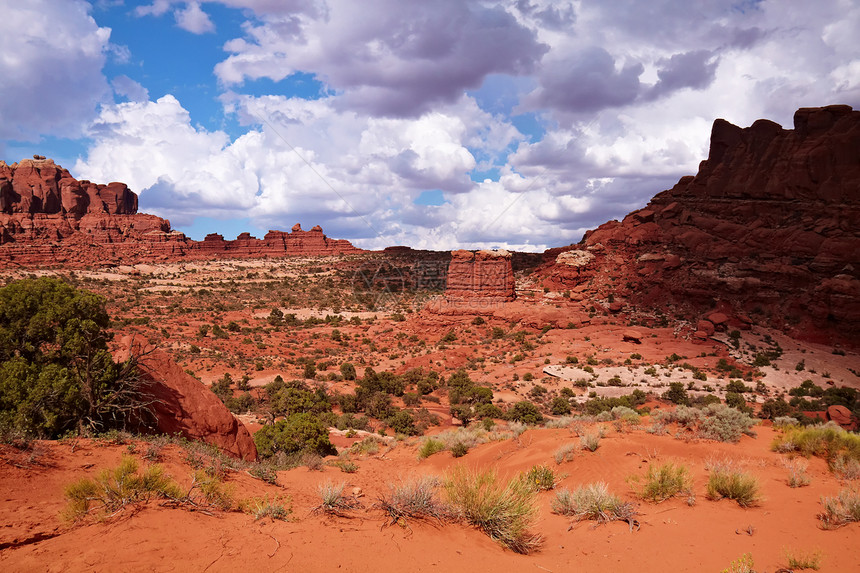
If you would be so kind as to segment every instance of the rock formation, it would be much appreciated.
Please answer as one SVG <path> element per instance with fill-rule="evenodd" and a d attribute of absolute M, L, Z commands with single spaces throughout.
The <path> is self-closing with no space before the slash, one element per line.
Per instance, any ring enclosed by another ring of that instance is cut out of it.
<path fill-rule="evenodd" d="M 484 250 L 475 252 L 459 250 L 452 252 L 447 274 L 447 284 L 446 297 L 453 301 L 462 301 L 477 300 L 493 302 L 508 302 L 515 299 L 515 282 L 513 273 L 511 252 L 501 250 L 496 251 Z"/>
<path fill-rule="evenodd" d="M 271 231 L 261 240 L 244 233 L 232 241 L 225 241 L 222 236 L 213 233 L 200 242 L 188 239 L 184 234 L 171 230 L 169 221 L 152 215 L 137 213 L 138 204 L 137 195 L 121 182 L 102 185 L 74 179 L 67 171 L 50 160 L 39 157 L 10 165 L 0 161 L 0 265 L 80 266 L 117 263 L 129 264 L 159 260 L 303 255 L 308 256 L 345 254 L 362 252 L 347 241 L 329 239 L 318 225 L 305 232 L 297 224 L 291 232 Z"/>
<path fill-rule="evenodd" d="M 232 414 L 216 396 L 199 381 L 188 374 L 163 351 L 151 348 L 143 348 L 127 336 L 123 341 L 123 347 L 117 354 L 117 360 L 125 360 L 132 352 L 140 357 L 138 367 L 144 386 L 144 393 L 156 400 L 151 408 L 157 420 L 157 432 L 167 434 L 179 434 L 188 439 L 202 441 L 216 446 L 226 453 L 250 461 L 258 459 L 254 441 L 247 429 Z"/>
<path fill-rule="evenodd" d="M 860 117 L 860 113 L 845 105 L 798 109 L 792 131 L 762 119 L 743 129 L 718 118 L 713 125 L 708 160 L 701 162 L 697 176 L 684 176 L 672 189 L 656 195 L 646 207 L 588 233 L 580 244 L 546 253 L 555 258 L 539 271 L 548 287 L 567 289 L 589 288 L 659 307 L 670 303 L 691 310 L 695 321 L 716 308 L 724 314 L 719 328 L 740 328 L 754 321 L 772 325 L 808 339 L 860 341 Z"/>

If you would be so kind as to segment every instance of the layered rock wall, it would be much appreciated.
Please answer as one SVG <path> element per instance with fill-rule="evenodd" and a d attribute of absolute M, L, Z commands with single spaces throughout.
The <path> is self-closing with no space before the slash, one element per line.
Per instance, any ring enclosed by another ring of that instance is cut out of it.
<path fill-rule="evenodd" d="M 309 256 L 350 254 L 363 252 L 346 241 L 329 239 L 318 225 L 304 232 L 298 224 L 291 232 L 271 231 L 261 240 L 244 233 L 232 241 L 225 241 L 221 235 L 213 234 L 198 243 L 171 229 L 169 221 L 152 215 L 138 214 L 138 196 L 122 183 L 97 184 L 74 179 L 69 172 L 48 159 L 39 157 L 10 165 L 0 161 L 0 266 L 49 266 L 53 265 L 80 266 L 99 264 L 148 262 L 162 260 L 220 257 Z"/>
<path fill-rule="evenodd" d="M 511 253 L 503 250 L 495 251 L 486 250 L 474 252 L 462 250 L 452 252 L 447 274 L 447 284 L 446 297 L 450 300 L 470 300 L 479 299 L 484 301 L 507 302 L 515 299 L 515 282 L 513 273 Z"/>
<path fill-rule="evenodd" d="M 697 175 L 684 177 L 670 190 L 657 194 L 645 208 L 629 214 L 622 222 L 612 221 L 586 234 L 581 244 L 569 248 L 540 271 L 549 287 L 573 288 L 590 283 L 610 292 L 653 305 L 678 304 L 702 312 L 715 307 L 811 338 L 831 340 L 835 337 L 860 344 L 860 112 L 843 105 L 797 110 L 792 131 L 770 121 L 760 120 L 743 129 L 718 118 L 713 125 L 708 159 L 702 162 Z M 615 286 L 601 283 L 601 275 L 616 278 Z"/>

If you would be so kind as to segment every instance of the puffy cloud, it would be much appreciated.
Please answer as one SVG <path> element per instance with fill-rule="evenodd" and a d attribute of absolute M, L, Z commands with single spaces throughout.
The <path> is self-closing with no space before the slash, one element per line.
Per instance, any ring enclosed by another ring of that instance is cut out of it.
<path fill-rule="evenodd" d="M 674 0 L 599 2 L 590 1 L 512 0 L 490 5 L 479 1 L 397 2 L 222 0 L 221 4 L 253 10 L 241 36 L 226 43 L 227 57 L 215 68 L 226 113 L 237 117 L 245 132 L 235 138 L 199 127 L 172 95 L 150 103 L 132 85 L 116 79 L 113 90 L 133 101 L 104 109 L 92 133 L 94 144 L 77 167 L 82 175 L 95 180 L 125 180 L 141 193 L 141 206 L 183 224 L 195 216 L 253 219 L 257 226 L 288 229 L 296 220 L 371 248 L 400 244 L 429 248 L 505 246 L 535 250 L 577 241 L 584 231 L 644 205 L 650 197 L 696 169 L 706 155 L 710 126 L 717 116 L 746 127 L 761 116 L 789 125 L 796 107 L 840 102 L 860 107 L 860 46 L 852 38 L 860 22 L 860 6 L 834 0 L 823 0 L 812 10 L 802 0 L 719 1 L 703 3 L 693 15 Z M 313 101 L 274 95 L 253 97 L 241 94 L 245 81 L 265 77 L 279 82 L 299 71 L 325 83 L 325 98 Z M 173 15 L 187 3 L 156 0 L 144 12 Z M 417 205 L 414 201 L 424 190 L 441 190 L 443 205 Z M 487 180 L 475 183 L 476 173 L 489 173 Z M 534 125 L 522 128 L 525 111 Z"/>
<path fill-rule="evenodd" d="M 201 8 L 199 2 L 188 2 L 185 8 L 176 10 L 175 15 L 176 22 L 179 27 L 194 34 L 203 34 L 215 31 L 215 26 L 211 19 Z"/>
<path fill-rule="evenodd" d="M 111 86 L 117 95 L 130 101 L 147 101 L 149 97 L 148 90 L 139 83 L 125 75 L 121 75 L 111 79 Z"/>
<path fill-rule="evenodd" d="M 418 116 L 436 106 L 456 102 L 465 90 L 479 88 L 487 75 L 495 73 L 523 74 L 530 73 L 548 48 L 536 40 L 535 34 L 501 6 L 489 6 L 476 1 L 440 0 L 432 3 L 416 0 L 387 0 L 371 3 L 358 3 L 347 0 L 330 0 L 324 13 L 308 14 L 264 15 L 262 24 L 245 26 L 246 38 L 229 41 L 225 47 L 232 55 L 215 67 L 216 74 L 227 85 L 241 84 L 245 79 L 269 78 L 279 81 L 298 71 L 309 71 L 341 94 L 340 103 L 346 108 L 383 116 Z"/>
<path fill-rule="evenodd" d="M 97 104 L 105 99 L 111 91 L 102 72 L 109 46 L 110 29 L 99 27 L 89 13 L 91 5 L 79 0 L 32 0 L 27 2 L 4 3 L 0 26 L 0 138 L 9 139 L 32 140 L 44 134 L 69 137 L 79 136 L 88 121 L 95 117 Z"/>

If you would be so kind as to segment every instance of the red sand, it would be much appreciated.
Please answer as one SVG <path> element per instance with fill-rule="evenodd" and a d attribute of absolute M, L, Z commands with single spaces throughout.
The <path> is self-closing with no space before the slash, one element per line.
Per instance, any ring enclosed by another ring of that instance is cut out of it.
<path fill-rule="evenodd" d="M 818 527 L 819 497 L 836 494 L 842 486 L 820 459 L 809 460 L 810 487 L 792 489 L 786 483 L 787 473 L 779 455 L 769 450 L 774 431 L 767 427 L 756 428 L 758 438 L 745 437 L 737 444 L 679 440 L 669 436 L 654 436 L 639 430 L 619 434 L 607 424 L 607 434 L 596 453 L 577 451 L 574 460 L 557 466 L 552 457 L 559 445 L 579 442 L 568 430 L 531 429 L 517 439 L 478 446 L 456 461 L 445 451 L 419 463 L 415 445 L 398 444 L 393 450 L 357 460 L 359 471 L 350 475 L 328 466 L 321 472 L 300 468 L 278 474 L 278 486 L 268 485 L 243 473 L 230 474 L 238 499 L 266 494 L 291 496 L 294 510 L 290 522 L 254 521 L 251 516 L 235 512 L 213 516 L 159 507 L 155 502 L 100 523 L 71 527 L 62 523 L 63 485 L 116 464 L 128 448 L 81 440 L 73 454 L 71 443 L 40 442 L 35 456 L 6 447 L 0 449 L 0 523 L 0 571 L 73 571 L 106 570 L 145 571 L 333 571 L 597 571 L 720 571 L 744 553 L 752 553 L 758 571 L 772 571 L 785 564 L 784 549 L 823 551 L 823 571 L 859 571 L 860 557 L 856 550 L 860 523 L 827 532 Z M 542 550 L 526 557 L 505 550 L 468 525 L 410 523 L 410 528 L 384 527 L 382 513 L 371 506 L 389 481 L 416 473 L 442 475 L 456 464 L 494 468 L 507 477 L 537 464 L 547 464 L 564 477 L 558 486 L 571 488 L 596 481 L 606 481 L 613 492 L 635 501 L 626 478 L 643 474 L 649 462 L 671 461 L 687 464 L 694 478 L 696 504 L 690 508 L 683 498 L 657 504 L 639 503 L 641 530 L 632 532 L 625 522 L 596 526 L 590 521 L 571 525 L 569 519 L 549 513 L 552 491 L 539 495 L 540 515 L 534 529 L 546 538 Z M 734 460 L 759 478 L 763 499 L 759 506 L 745 510 L 730 500 L 712 501 L 705 498 L 706 461 L 725 458 Z M 310 513 L 319 500 L 316 487 L 327 480 L 362 488 L 364 508 L 348 519 Z M 187 482 L 191 471 L 174 445 L 166 448 L 164 466 L 177 480 Z"/>

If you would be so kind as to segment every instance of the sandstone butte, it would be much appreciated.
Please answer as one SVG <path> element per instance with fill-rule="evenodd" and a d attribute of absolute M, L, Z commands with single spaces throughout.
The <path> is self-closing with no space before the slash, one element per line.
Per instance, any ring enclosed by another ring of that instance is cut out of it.
<path fill-rule="evenodd" d="M 669 312 L 671 307 L 691 310 L 705 320 L 698 324 L 703 337 L 716 330 L 745 328 L 753 321 L 780 329 L 805 340 L 856 342 L 860 336 L 860 112 L 842 104 L 817 108 L 801 108 L 794 114 L 794 130 L 785 129 L 773 122 L 762 119 L 743 129 L 718 118 L 713 124 L 708 158 L 701 163 L 697 175 L 684 177 L 671 189 L 657 194 L 646 207 L 587 233 L 579 244 L 546 251 L 546 262 L 537 272 L 546 287 L 572 290 L 574 297 L 586 289 L 592 297 L 600 294 Z"/>
<path fill-rule="evenodd" d="M 211 234 L 202 241 L 195 241 L 172 229 L 168 220 L 152 215 L 138 213 L 138 196 L 123 183 L 95 184 L 85 180 L 78 181 L 51 160 L 38 157 L 10 165 L 0 161 L 0 267 L 21 266 L 47 266 L 80 267 L 96 264 L 151 262 L 155 261 L 300 255 L 337 255 L 363 252 L 347 241 L 329 239 L 318 225 L 305 232 L 297 223 L 290 232 L 270 231 L 260 240 L 244 232 L 235 240 L 225 240 L 221 235 Z"/>
<path fill-rule="evenodd" d="M 482 250 L 475 252 L 464 250 L 457 250 L 452 252 L 447 274 L 446 298 L 450 301 L 468 301 L 477 299 L 494 302 L 508 302 L 515 300 L 515 283 L 511 253 L 504 250 Z"/>

